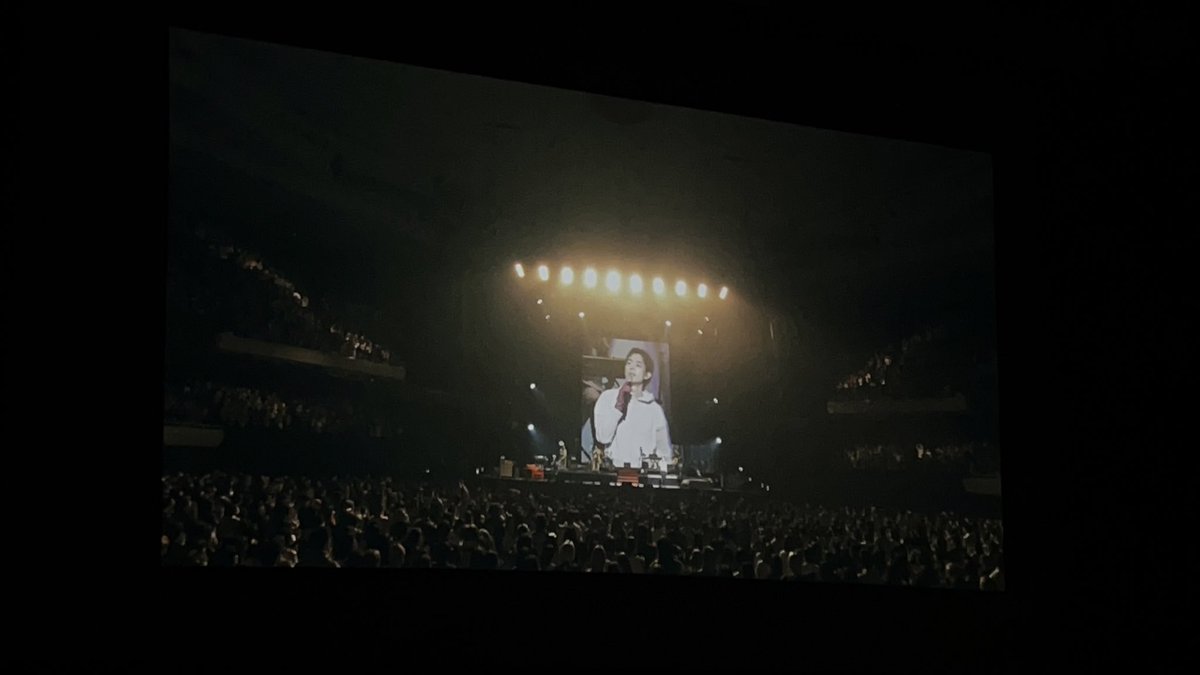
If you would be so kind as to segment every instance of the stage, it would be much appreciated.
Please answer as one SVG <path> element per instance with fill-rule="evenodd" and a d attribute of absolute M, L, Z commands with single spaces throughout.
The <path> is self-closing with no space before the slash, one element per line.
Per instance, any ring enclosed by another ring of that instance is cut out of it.
<path fill-rule="evenodd" d="M 724 491 L 717 477 L 686 477 L 673 473 L 640 471 L 635 469 L 607 471 L 593 471 L 584 468 L 561 469 L 550 469 L 535 472 L 523 471 L 517 476 L 502 476 L 497 474 L 481 475 L 483 481 L 497 485 L 529 486 L 550 485 L 569 485 L 608 488 L 622 488 L 668 490 L 689 490 L 715 492 Z"/>

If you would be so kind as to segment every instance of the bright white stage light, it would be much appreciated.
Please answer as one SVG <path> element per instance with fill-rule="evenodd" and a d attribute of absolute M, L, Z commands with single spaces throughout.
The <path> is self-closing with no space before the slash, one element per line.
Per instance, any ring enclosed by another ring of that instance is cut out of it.
<path fill-rule="evenodd" d="M 606 286 L 610 292 L 616 293 L 620 288 L 620 274 L 614 270 L 608 272 L 606 276 Z"/>
<path fill-rule="evenodd" d="M 574 280 L 574 272 L 572 268 L 568 266 L 562 268 L 560 275 L 560 279 L 563 285 L 570 286 Z"/>
<path fill-rule="evenodd" d="M 658 295 L 663 295 L 665 292 L 665 283 L 661 277 L 657 277 L 653 279 L 652 286 L 654 293 Z"/>
<path fill-rule="evenodd" d="M 520 278 L 525 278 L 525 271 L 521 263 L 517 263 L 514 267 L 516 275 Z"/>
<path fill-rule="evenodd" d="M 592 268 L 588 268 L 584 271 L 583 280 L 585 287 L 590 289 L 596 287 L 598 278 L 597 272 Z"/>
<path fill-rule="evenodd" d="M 548 281 L 550 277 L 549 268 L 545 265 L 540 265 L 537 269 L 539 279 L 542 281 Z"/>
<path fill-rule="evenodd" d="M 702 299 L 706 298 L 708 290 L 707 284 L 702 283 L 697 286 L 697 296 Z"/>
<path fill-rule="evenodd" d="M 683 280 L 679 280 L 675 285 L 675 292 L 678 297 L 682 297 L 686 296 L 687 292 L 687 284 Z"/>
<path fill-rule="evenodd" d="M 643 292 L 643 281 L 639 274 L 632 274 L 629 281 L 630 287 L 630 291 L 637 296 Z"/>

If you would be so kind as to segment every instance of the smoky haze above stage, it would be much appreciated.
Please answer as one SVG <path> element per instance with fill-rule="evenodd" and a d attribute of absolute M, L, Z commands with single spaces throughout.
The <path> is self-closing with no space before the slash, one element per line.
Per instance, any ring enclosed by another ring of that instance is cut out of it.
<path fill-rule="evenodd" d="M 665 264 L 680 272 L 698 270 L 763 303 L 844 329 L 901 321 L 916 296 L 931 304 L 954 302 L 989 285 L 992 263 L 991 162 L 988 154 L 764 121 L 173 29 L 170 44 L 170 165 L 173 201 L 239 221 L 245 230 L 291 249 L 296 264 L 323 283 L 354 290 L 391 313 L 417 310 L 428 298 L 427 289 L 451 283 L 464 272 L 480 273 L 539 258 L 627 268 L 629 262 Z"/>
<path fill-rule="evenodd" d="M 990 154 L 624 99 L 178 29 L 169 32 L 169 200 L 184 231 L 199 223 L 217 225 L 264 256 L 299 288 L 319 290 L 350 307 L 372 342 L 386 346 L 413 386 L 452 393 L 474 411 L 491 436 L 480 456 L 530 452 L 529 424 L 550 444 L 577 437 L 581 347 L 595 335 L 671 344 L 671 440 L 695 445 L 722 436 L 726 453 L 789 452 L 778 445 L 823 412 L 835 383 L 914 328 L 948 316 L 964 317 L 970 336 L 995 343 L 992 163 Z M 645 286 L 638 299 L 627 285 L 635 271 Z M 608 272 L 619 273 L 620 293 L 608 291 Z M 596 269 L 596 289 L 583 288 L 588 267 Z M 565 265 L 572 267 L 572 286 L 562 283 Z M 652 286 L 659 274 L 666 288 L 660 297 Z"/>

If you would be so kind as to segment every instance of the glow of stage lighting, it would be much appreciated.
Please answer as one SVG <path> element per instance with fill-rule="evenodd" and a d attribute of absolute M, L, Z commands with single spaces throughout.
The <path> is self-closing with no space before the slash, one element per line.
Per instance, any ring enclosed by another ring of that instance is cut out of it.
<path fill-rule="evenodd" d="M 710 317 L 706 316 L 704 318 L 706 323 L 711 321 Z"/>
<path fill-rule="evenodd" d="M 586 315 L 585 316 L 585 312 L 582 312 L 582 311 L 578 313 L 578 316 L 580 319 L 584 319 Z"/>
<path fill-rule="evenodd" d="M 653 279 L 652 286 L 654 293 L 658 295 L 663 295 L 665 292 L 665 283 L 662 278 L 658 277 Z"/>
<path fill-rule="evenodd" d="M 608 272 L 606 276 L 606 286 L 610 292 L 616 293 L 620 288 L 620 274 L 614 270 Z"/>
<path fill-rule="evenodd" d="M 665 326 L 669 328 L 670 327 L 672 326 L 672 322 L 670 320 L 666 320 L 665 322 Z"/>
<path fill-rule="evenodd" d="M 531 390 L 535 390 L 536 388 L 536 383 L 530 383 L 529 387 Z"/>
<path fill-rule="evenodd" d="M 545 265 L 540 265 L 537 269 L 539 279 L 542 281 L 548 281 L 550 277 L 549 268 Z"/>
<path fill-rule="evenodd" d="M 719 298 L 724 301 L 728 295 L 728 287 L 723 286 L 719 293 Z"/>
<path fill-rule="evenodd" d="M 549 321 L 551 317 L 550 314 L 545 315 L 545 320 Z"/>
<path fill-rule="evenodd" d="M 560 279 L 563 285 L 570 286 L 574 280 L 574 273 L 572 267 L 566 266 L 562 268 L 560 275 Z"/>
<path fill-rule="evenodd" d="M 630 287 L 630 291 L 635 295 L 643 293 L 643 281 L 639 274 L 632 274 L 629 281 Z"/>
<path fill-rule="evenodd" d="M 527 430 L 531 432 L 534 431 L 535 426 L 531 423 L 527 425 Z"/>
<path fill-rule="evenodd" d="M 592 268 L 588 268 L 584 271 L 583 282 L 586 288 L 595 288 L 597 284 L 598 278 L 597 272 Z"/>
<path fill-rule="evenodd" d="M 722 441 L 721 437 L 717 436 L 715 440 L 717 445 L 722 444 L 723 441 Z"/>
<path fill-rule="evenodd" d="M 684 297 L 687 293 L 687 284 L 683 280 L 679 280 L 675 285 L 675 292 L 678 297 Z"/>
<path fill-rule="evenodd" d="M 514 267 L 517 277 L 523 279 L 525 276 L 525 271 L 522 264 L 516 263 Z"/>
<path fill-rule="evenodd" d="M 698 335 L 703 335 L 703 331 L 702 329 L 698 329 L 697 331 Z"/>
<path fill-rule="evenodd" d="M 718 404 L 718 399 L 714 397 L 713 400 L 712 399 L 714 405 Z"/>
<path fill-rule="evenodd" d="M 537 300 L 537 304 L 540 305 L 544 304 L 543 303 L 543 299 L 542 298 L 538 298 Z"/>
<path fill-rule="evenodd" d="M 700 283 L 697 288 L 697 296 L 702 299 L 706 298 L 708 290 L 708 288 L 705 283 Z"/>

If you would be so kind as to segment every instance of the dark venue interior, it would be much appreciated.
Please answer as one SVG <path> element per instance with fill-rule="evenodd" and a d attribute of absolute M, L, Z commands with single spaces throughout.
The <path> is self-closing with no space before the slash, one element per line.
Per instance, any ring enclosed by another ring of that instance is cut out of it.
<path fill-rule="evenodd" d="M 1107 78 L 1153 90 L 1158 64 L 1176 58 L 1167 21 L 1146 32 L 1113 11 L 1083 25 L 1050 16 L 1031 31 L 1037 51 L 1012 50 L 997 17 L 963 17 L 965 28 L 858 31 L 753 2 L 702 20 L 644 8 L 581 20 L 562 48 L 522 37 L 553 28 L 454 30 L 459 47 L 420 34 L 445 20 L 339 29 L 322 21 L 176 9 L 167 32 L 168 175 L 162 247 L 162 351 L 161 596 L 170 628 L 160 642 L 189 650 L 231 621 L 252 621 L 267 651 L 323 649 L 415 667 L 666 667 L 998 671 L 1038 666 L 1032 655 L 1049 646 L 1075 664 L 1099 660 L 1110 632 L 1056 639 L 1030 630 L 1034 615 L 1050 623 L 1107 620 L 1103 594 L 1132 594 L 1087 562 L 1102 546 L 1122 565 L 1138 546 L 1105 542 L 1103 522 L 1130 518 L 1097 484 L 1131 419 L 1095 413 L 1144 364 L 1136 354 L 1119 366 L 1098 360 L 1090 336 L 1106 316 L 1139 317 L 1150 312 L 1123 284 L 1099 281 L 1117 267 L 1130 283 L 1141 271 L 1109 254 L 1145 246 L 1127 227 L 1103 225 L 1093 187 L 1068 175 L 1141 171 L 1137 159 L 1096 150 L 1094 137 L 1142 134 L 1125 107 L 1094 124 L 1074 117 L 1078 99 L 1103 101 Z"/>

